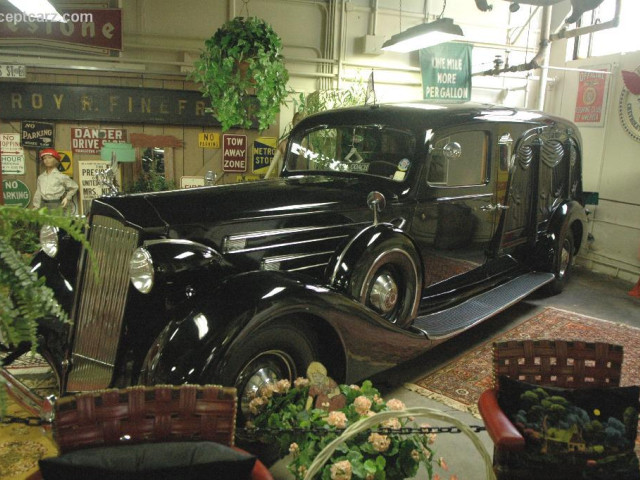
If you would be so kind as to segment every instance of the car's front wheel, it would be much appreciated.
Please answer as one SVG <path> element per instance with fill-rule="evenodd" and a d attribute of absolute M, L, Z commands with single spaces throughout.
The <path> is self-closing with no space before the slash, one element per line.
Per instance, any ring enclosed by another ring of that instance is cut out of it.
<path fill-rule="evenodd" d="M 392 239 L 388 239 L 366 251 L 355 267 L 350 285 L 350 292 L 352 296 L 390 322 L 402 327 L 408 326 L 415 316 L 420 299 L 421 289 L 420 261 L 418 255 L 413 249 L 398 245 Z"/>
<path fill-rule="evenodd" d="M 306 331 L 294 324 L 277 323 L 265 327 L 252 336 L 242 347 L 240 354 L 234 356 L 225 369 L 223 380 L 224 385 L 236 386 L 239 404 L 239 416 L 241 420 L 246 419 L 249 414 L 249 404 L 261 388 L 270 384 L 274 385 L 278 380 L 285 379 L 292 383 L 297 377 L 305 376 L 308 365 L 319 358 L 315 341 L 315 337 L 312 332 Z"/>

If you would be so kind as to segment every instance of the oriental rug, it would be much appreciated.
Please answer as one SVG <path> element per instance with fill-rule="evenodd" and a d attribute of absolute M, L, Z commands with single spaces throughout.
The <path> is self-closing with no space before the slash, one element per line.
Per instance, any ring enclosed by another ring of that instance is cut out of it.
<path fill-rule="evenodd" d="M 478 417 L 477 403 L 479 396 L 484 390 L 493 386 L 492 355 L 492 342 L 522 339 L 555 339 L 578 340 L 593 342 L 600 341 L 622 345 L 624 349 L 621 384 L 623 386 L 640 384 L 640 329 L 567 311 L 551 308 L 547 308 L 542 312 L 526 320 L 510 330 L 504 332 L 455 358 L 441 368 L 431 372 L 413 384 L 405 384 L 406 388 L 459 410 L 467 411 Z"/>

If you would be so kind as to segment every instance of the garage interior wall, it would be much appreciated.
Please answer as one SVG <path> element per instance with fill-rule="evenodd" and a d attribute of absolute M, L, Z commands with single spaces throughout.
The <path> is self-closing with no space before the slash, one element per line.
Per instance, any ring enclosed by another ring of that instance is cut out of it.
<path fill-rule="evenodd" d="M 640 66 L 640 51 L 582 60 L 567 60 L 568 40 L 552 42 L 548 77 L 542 97 L 540 93 L 541 69 L 480 75 L 498 66 L 526 64 L 540 51 L 541 6 L 522 4 L 518 12 L 511 12 L 509 1 L 493 0 L 491 11 L 480 11 L 473 0 L 188 0 L 177 2 L 171 0 L 52 0 L 55 6 L 82 8 L 121 8 L 123 21 L 123 51 L 117 56 L 101 56 L 43 44 L 19 45 L 0 39 L 0 63 L 27 65 L 27 75 L 26 82 L 198 90 L 186 77 L 205 42 L 225 21 L 236 16 L 258 16 L 268 21 L 282 38 L 290 88 L 298 94 L 333 88 L 347 88 L 355 82 L 366 82 L 373 70 L 378 102 L 421 100 L 421 79 L 417 52 L 406 54 L 380 51 L 383 40 L 412 26 L 443 16 L 449 17 L 462 27 L 467 41 L 473 44 L 473 79 L 472 100 L 518 107 L 538 108 L 541 101 L 547 111 L 573 120 L 579 73 L 575 70 L 605 65 L 611 66 L 605 125 L 598 127 L 580 127 L 584 143 L 584 189 L 599 193 L 599 205 L 591 205 L 590 230 L 594 238 L 580 260 L 592 268 L 635 282 L 640 274 L 640 197 L 637 190 L 640 179 L 640 144 L 624 132 L 618 116 L 618 105 L 623 86 L 620 69 L 635 70 Z M 70 151 L 70 131 L 73 126 L 126 128 L 128 134 L 170 135 L 183 142 L 183 147 L 170 149 L 174 167 L 166 175 L 179 180 L 182 175 L 203 175 L 208 169 L 222 174 L 220 150 L 198 148 L 197 134 L 212 128 L 151 125 L 82 124 L 56 122 L 56 148 Z M 288 106 L 281 111 L 279 123 L 265 132 L 247 131 L 250 141 L 259 136 L 278 137 L 290 121 L 295 108 L 293 94 Z M 27 160 L 25 176 L 18 176 L 34 191 L 38 167 L 34 149 L 24 149 Z M 554 4 L 551 28 L 556 30 L 570 10 L 569 0 Z M 20 132 L 20 121 L 3 121 L 0 111 L 0 133 Z M 221 175 L 221 184 L 242 180 L 235 174 Z M 73 161 L 96 158 L 78 154 Z"/>

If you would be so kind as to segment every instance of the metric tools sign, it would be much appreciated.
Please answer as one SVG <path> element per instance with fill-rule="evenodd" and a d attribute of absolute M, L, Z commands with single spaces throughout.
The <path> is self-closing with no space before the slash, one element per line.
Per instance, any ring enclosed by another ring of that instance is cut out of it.
<path fill-rule="evenodd" d="M 21 121 L 21 145 L 24 147 L 31 147 L 40 148 L 53 147 L 54 143 L 54 124 L 52 123 L 36 121 Z"/>
<path fill-rule="evenodd" d="M 115 128 L 95 128 L 82 127 L 71 129 L 71 143 L 73 153 L 86 153 L 99 155 L 102 148 L 105 142 L 114 143 L 126 143 L 126 130 Z"/>
<path fill-rule="evenodd" d="M 467 44 L 445 43 L 427 48 L 421 49 L 419 53 L 422 76 L 423 99 L 431 101 L 446 102 L 458 102 L 469 101 L 471 96 L 471 68 L 472 46 Z"/>
<path fill-rule="evenodd" d="M 0 135 L 0 147 L 2 159 L 2 174 L 15 175 L 25 175 L 25 162 L 24 151 L 20 144 L 20 134 L 14 133 L 4 133 Z"/>
<path fill-rule="evenodd" d="M 223 134 L 223 172 L 245 172 L 247 169 L 247 135 L 229 134 Z"/>

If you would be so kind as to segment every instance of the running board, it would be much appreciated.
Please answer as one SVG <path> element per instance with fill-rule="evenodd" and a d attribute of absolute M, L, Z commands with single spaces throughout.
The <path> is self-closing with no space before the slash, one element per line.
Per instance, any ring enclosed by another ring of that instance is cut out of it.
<path fill-rule="evenodd" d="M 493 316 L 509 307 L 544 285 L 553 281 L 554 277 L 553 273 L 539 272 L 532 272 L 520 276 L 456 306 L 434 313 L 418 317 L 414 322 L 412 327 L 423 332 L 429 339 L 444 339 L 461 332 Z"/>

